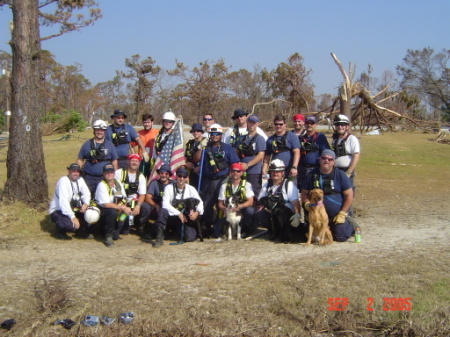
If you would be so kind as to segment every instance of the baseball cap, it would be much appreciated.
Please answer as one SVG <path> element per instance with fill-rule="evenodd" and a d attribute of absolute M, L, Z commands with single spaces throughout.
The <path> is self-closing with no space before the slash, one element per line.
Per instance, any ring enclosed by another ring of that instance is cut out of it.
<path fill-rule="evenodd" d="M 72 163 L 66 168 L 69 170 L 76 170 L 81 171 L 81 169 L 80 165 L 79 165 L 76 163 Z"/>
<path fill-rule="evenodd" d="M 257 123 L 259 122 L 259 118 L 255 115 L 251 115 L 247 118 L 247 122 L 252 122 Z"/>

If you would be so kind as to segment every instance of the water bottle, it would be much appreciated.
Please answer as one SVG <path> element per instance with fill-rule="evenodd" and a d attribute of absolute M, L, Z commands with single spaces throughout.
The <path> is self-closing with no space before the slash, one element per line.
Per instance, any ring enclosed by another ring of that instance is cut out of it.
<path fill-rule="evenodd" d="M 124 213 L 120 214 L 120 215 L 118 220 L 122 222 L 125 221 L 125 220 L 127 216 L 125 213 Z"/>
<path fill-rule="evenodd" d="M 361 229 L 358 227 L 356 227 L 355 230 L 355 243 L 361 243 Z"/>
<path fill-rule="evenodd" d="M 131 228 L 134 224 L 134 217 L 133 215 L 129 215 L 129 227 Z"/>

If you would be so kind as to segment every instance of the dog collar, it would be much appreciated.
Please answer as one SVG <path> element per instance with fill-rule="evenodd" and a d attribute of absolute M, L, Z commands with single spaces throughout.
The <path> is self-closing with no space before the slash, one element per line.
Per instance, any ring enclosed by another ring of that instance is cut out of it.
<path fill-rule="evenodd" d="M 323 206 L 323 201 L 321 201 L 315 204 L 309 204 L 309 207 L 319 206 Z"/>

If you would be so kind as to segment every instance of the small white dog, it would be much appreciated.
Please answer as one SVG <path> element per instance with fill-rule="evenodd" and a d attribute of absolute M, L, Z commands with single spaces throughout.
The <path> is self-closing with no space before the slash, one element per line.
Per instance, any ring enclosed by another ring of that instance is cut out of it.
<path fill-rule="evenodd" d="M 231 196 L 228 200 L 228 204 L 226 213 L 227 229 L 227 238 L 228 240 L 232 240 L 233 236 L 236 236 L 237 240 L 241 240 L 241 228 L 240 223 L 242 216 L 241 212 L 237 210 L 237 203 L 238 205 L 236 198 L 232 197 Z"/>

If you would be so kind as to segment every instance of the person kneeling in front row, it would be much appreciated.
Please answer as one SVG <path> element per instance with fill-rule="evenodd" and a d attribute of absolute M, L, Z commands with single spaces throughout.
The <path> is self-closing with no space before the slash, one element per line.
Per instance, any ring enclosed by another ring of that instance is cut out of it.
<path fill-rule="evenodd" d="M 176 181 L 166 186 L 164 190 L 162 205 L 155 224 L 157 228 L 157 237 L 153 247 L 157 248 L 163 246 L 164 231 L 169 224 L 174 226 L 180 234 L 180 241 L 193 241 L 196 239 L 198 226 L 199 216 L 203 214 L 203 203 L 196 189 L 192 186 L 186 183 L 188 175 L 186 168 L 179 168 L 176 172 Z M 199 200 L 195 210 L 193 210 L 187 214 L 177 206 L 182 204 L 180 203 L 189 198 L 193 198 Z"/>
<path fill-rule="evenodd" d="M 100 222 L 103 226 L 105 237 L 104 244 L 108 247 L 115 246 L 113 241 L 119 239 L 119 234 L 121 230 L 118 224 L 122 224 L 127 215 L 132 215 L 132 209 L 126 206 L 126 193 L 123 186 L 119 181 L 115 179 L 115 168 L 110 164 L 106 164 L 103 169 L 103 180 L 98 184 L 95 195 L 96 202 L 100 209 L 101 216 L 100 217 Z"/>
<path fill-rule="evenodd" d="M 81 175 L 81 168 L 78 164 L 74 163 L 67 166 L 68 174 L 58 180 L 49 209 L 51 220 L 56 224 L 57 230 L 55 237 L 64 240 L 72 239 L 65 233 L 70 232 L 75 232 L 78 237 L 85 238 L 90 236 L 88 229 L 88 225 L 84 219 L 84 214 L 91 200 L 91 195 L 88 187 Z"/>
<path fill-rule="evenodd" d="M 333 236 L 334 241 L 342 242 L 347 241 L 353 232 L 353 226 L 348 222 L 347 213 L 353 202 L 353 191 L 351 183 L 345 172 L 334 167 L 335 153 L 331 150 L 326 149 L 321 153 L 319 168 L 313 170 L 308 173 L 302 186 L 301 197 L 306 212 L 309 207 L 309 203 L 308 198 L 310 190 L 314 188 L 319 188 L 323 190 L 324 194 L 324 205 L 330 221 L 329 225 Z"/>

